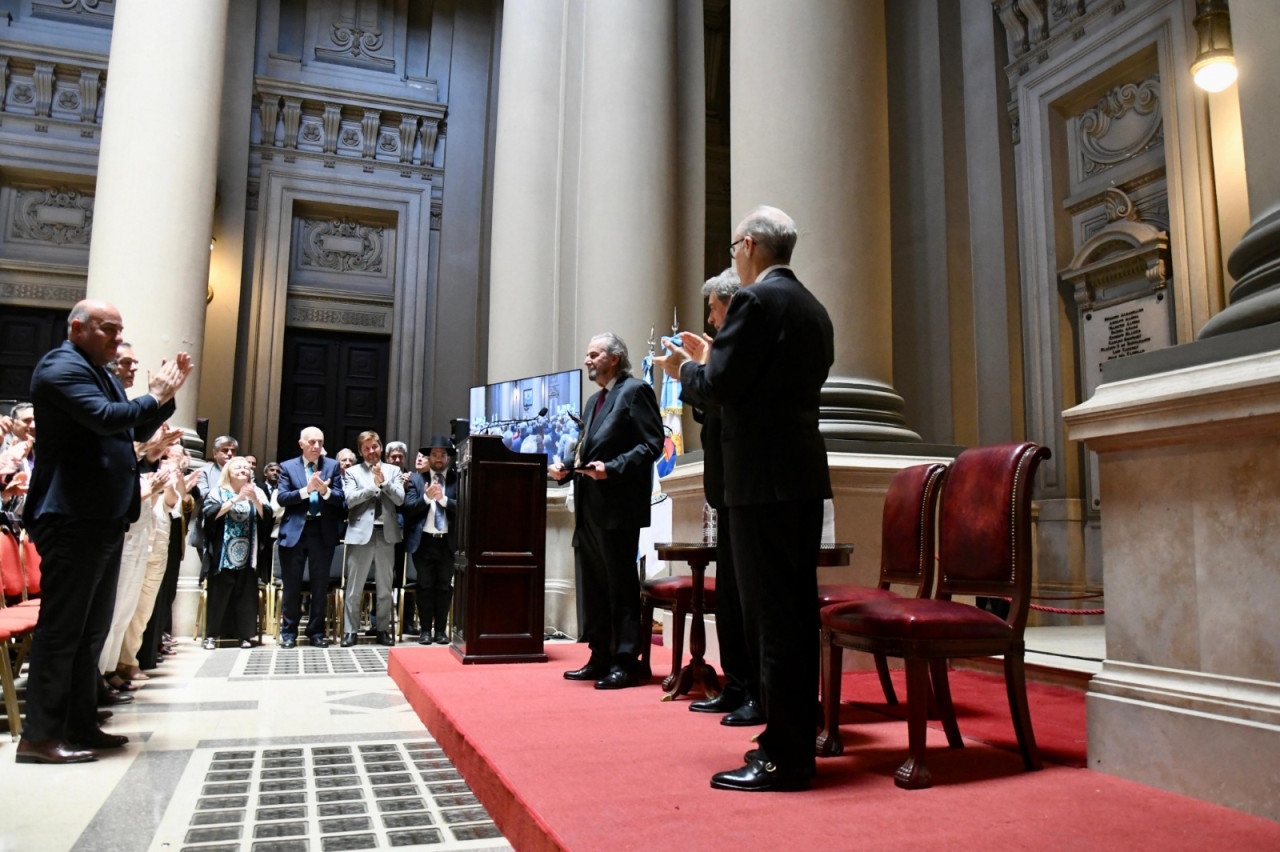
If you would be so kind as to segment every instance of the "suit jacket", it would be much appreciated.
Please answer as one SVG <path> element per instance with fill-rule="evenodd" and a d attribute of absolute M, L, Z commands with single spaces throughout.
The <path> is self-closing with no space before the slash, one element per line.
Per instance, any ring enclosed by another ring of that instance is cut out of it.
<path fill-rule="evenodd" d="M 724 470 L 723 453 L 721 445 L 722 419 L 719 406 L 713 403 L 705 402 L 700 404 L 692 401 L 688 392 L 683 392 L 682 399 L 693 407 L 693 416 L 695 421 L 701 424 L 700 437 L 703 453 L 703 479 L 705 499 L 710 506 L 718 511 L 725 508 L 724 497 Z"/>
<path fill-rule="evenodd" d="M 404 520 L 404 538 L 407 552 L 411 554 L 417 551 L 423 537 L 423 527 L 428 513 L 429 503 L 425 495 L 428 480 L 416 471 L 411 474 L 406 490 L 405 500 L 401 509 Z M 444 476 L 445 513 L 447 525 L 447 542 L 450 550 L 455 550 L 457 515 L 457 486 L 456 477 L 450 477 L 447 470 Z"/>
<path fill-rule="evenodd" d="M 309 495 L 301 493 L 309 478 L 305 470 L 306 460 L 301 455 L 281 463 L 278 491 L 273 498 L 283 511 L 283 517 L 280 522 L 278 541 L 281 547 L 293 547 L 297 545 L 304 529 L 309 505 Z M 336 546 L 341 536 L 341 527 L 346 517 L 343 486 L 343 477 L 338 463 L 331 458 L 321 457 L 317 463 L 321 477 L 328 480 L 330 492 L 327 498 L 322 497 L 320 501 L 320 519 L 322 539 L 326 546 Z"/>
<path fill-rule="evenodd" d="M 834 333 L 828 313 L 815 297 L 798 281 L 790 269 L 776 269 L 764 279 L 744 287 L 734 295 L 706 366 L 687 361 L 680 370 L 686 398 L 719 403 L 722 415 L 721 445 L 724 461 L 724 502 L 730 507 L 815 498 L 824 499 L 831 496 L 825 444 L 819 430 L 819 395 L 834 359 Z"/>
<path fill-rule="evenodd" d="M 147 440 L 176 409 L 172 399 L 162 407 L 150 393 L 130 402 L 116 378 L 95 364 L 69 340 L 42 356 L 32 375 L 31 398 L 40 416 L 39 449 L 22 516 L 28 526 L 45 514 L 69 515 L 84 519 L 137 521 L 140 513 L 139 469 L 132 442 Z"/>
<path fill-rule="evenodd" d="M 401 541 L 402 533 L 396 518 L 398 508 L 404 502 L 405 492 L 400 479 L 400 467 L 383 462 L 379 462 L 384 478 L 382 487 L 375 485 L 371 470 L 363 463 L 352 465 L 344 475 L 344 492 L 348 509 L 348 525 L 345 539 L 346 545 L 361 545 L 370 543 L 374 529 L 375 501 L 381 500 L 384 541 L 395 544 Z"/>
<path fill-rule="evenodd" d="M 578 452 L 583 466 L 595 460 L 604 462 L 608 477 L 599 481 L 581 474 L 574 477 L 575 510 L 605 530 L 649 527 L 653 466 L 662 451 L 663 431 L 655 393 L 646 383 L 628 375 L 619 375 L 612 391 L 607 394 L 599 415 L 594 414 L 599 391 L 590 397 L 584 410 L 586 415 Z"/>

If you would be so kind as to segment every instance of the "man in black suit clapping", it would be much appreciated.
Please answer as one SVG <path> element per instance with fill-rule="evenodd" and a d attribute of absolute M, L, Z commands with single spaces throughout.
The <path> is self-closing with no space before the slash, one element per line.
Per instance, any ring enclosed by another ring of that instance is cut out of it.
<path fill-rule="evenodd" d="M 33 401 L 40 411 L 40 445 L 22 518 L 42 558 L 42 605 L 30 652 L 26 726 L 15 756 L 19 763 L 69 763 L 96 760 L 93 749 L 120 748 L 128 739 L 102 732 L 97 719 L 98 661 L 110 627 L 125 529 L 140 516 L 141 503 L 134 441 L 145 442 L 174 410 L 173 398 L 193 368 L 188 353 L 180 353 L 148 379 L 149 393 L 129 401 L 116 377 L 106 369 L 123 341 L 123 322 L 115 305 L 95 300 L 77 302 L 68 316 L 68 340 L 45 355 L 35 367 L 31 387 Z"/>
<path fill-rule="evenodd" d="M 579 627 L 592 652 L 586 665 L 563 675 L 569 680 L 594 680 L 596 689 L 615 689 L 638 685 L 648 674 L 638 670 L 637 658 L 640 651 L 640 589 L 637 562 L 639 530 L 649 525 L 653 466 L 662 449 L 663 432 L 654 389 L 630 375 L 630 363 L 625 343 L 613 333 L 603 333 L 591 339 L 584 363 L 590 379 L 602 388 L 587 401 L 574 481 L 576 526 L 573 539 L 580 596 L 583 601 L 584 623 Z M 549 467 L 550 476 L 560 481 L 571 473 L 563 461 Z"/>
<path fill-rule="evenodd" d="M 724 498 L 731 520 L 732 546 L 748 645 L 760 649 L 760 690 L 767 725 L 743 767 L 713 775 L 712 787 L 747 791 L 807 789 L 815 770 L 815 705 L 818 690 L 819 628 L 817 605 L 817 560 L 820 546 L 824 499 L 831 496 L 825 445 L 819 430 L 819 395 L 834 359 L 833 327 L 826 310 L 798 280 L 788 264 L 798 235 L 792 218 L 774 207 L 760 207 L 748 214 L 735 231 L 730 251 L 743 286 L 733 297 L 705 365 L 694 360 L 701 338 L 687 333 L 681 336 L 687 351 L 668 345 L 669 355 L 657 360 L 668 374 L 681 379 L 687 392 L 720 404 L 723 420 Z M 789 452 L 761 455 L 760 447 L 785 446 Z"/>

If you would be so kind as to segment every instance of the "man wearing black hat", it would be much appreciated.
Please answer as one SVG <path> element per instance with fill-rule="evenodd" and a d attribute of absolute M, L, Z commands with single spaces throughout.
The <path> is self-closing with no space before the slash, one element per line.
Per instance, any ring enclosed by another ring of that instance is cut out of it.
<path fill-rule="evenodd" d="M 434 436 L 428 446 L 419 449 L 415 462 L 415 469 L 406 486 L 406 499 L 402 509 L 405 521 L 405 547 L 413 560 L 417 574 L 416 597 L 420 628 L 419 644 L 448 644 L 447 625 L 451 603 L 454 566 L 454 531 L 456 516 L 456 478 L 447 476 L 448 454 L 452 447 L 448 436 Z"/>

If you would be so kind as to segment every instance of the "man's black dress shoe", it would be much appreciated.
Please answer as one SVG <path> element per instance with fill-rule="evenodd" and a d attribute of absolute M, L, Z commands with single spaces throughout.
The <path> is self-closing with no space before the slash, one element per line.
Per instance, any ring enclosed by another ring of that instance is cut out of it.
<path fill-rule="evenodd" d="M 714 713 L 726 714 L 736 710 L 742 705 L 743 699 L 740 693 L 724 691 L 714 698 L 704 699 L 692 702 L 689 706 L 689 710 L 693 712 Z"/>
<path fill-rule="evenodd" d="M 121 748 L 129 741 L 128 737 L 123 735 L 115 735 L 104 732 L 99 729 L 96 729 L 83 734 L 69 734 L 68 739 L 72 746 L 79 749 L 92 749 L 96 750 Z"/>
<path fill-rule="evenodd" d="M 757 759 L 748 761 L 746 765 L 739 769 L 713 774 L 710 784 L 712 788 L 752 792 L 808 790 L 811 785 L 811 775 L 806 771 L 785 769 L 770 761 Z"/>
<path fill-rule="evenodd" d="M 732 726 L 749 726 L 766 724 L 766 720 L 757 702 L 752 699 L 746 699 L 739 708 L 727 714 L 721 721 L 721 725 Z"/>
<path fill-rule="evenodd" d="M 600 690 L 619 689 L 641 685 L 634 672 L 629 672 L 618 667 L 613 667 L 604 677 L 596 681 L 595 688 Z"/>
<path fill-rule="evenodd" d="M 104 695 L 100 695 L 98 703 L 100 707 L 118 706 L 134 702 L 134 695 L 127 693 L 120 693 L 113 690 Z"/>
<path fill-rule="evenodd" d="M 433 643 L 433 638 L 431 634 L 424 632 L 418 638 L 417 643 L 423 645 L 429 645 Z"/>
<path fill-rule="evenodd" d="M 377 644 L 390 647 L 395 645 L 394 639 L 390 633 L 385 631 L 378 631 L 376 637 Z"/>
<path fill-rule="evenodd" d="M 590 661 L 585 665 L 578 669 L 564 672 L 564 678 L 569 680 L 582 681 L 592 681 L 597 680 L 609 674 L 609 668 L 606 664 Z"/>
<path fill-rule="evenodd" d="M 341 648 L 348 648 L 356 645 L 358 641 L 358 635 L 355 633 L 345 633 L 341 641 Z"/>
<path fill-rule="evenodd" d="M 324 648 L 328 647 L 330 643 L 324 635 L 309 636 L 309 642 L 312 647 Z"/>
<path fill-rule="evenodd" d="M 33 740 L 23 737 L 16 748 L 15 763 L 63 764 L 89 762 L 97 760 L 93 752 L 74 748 L 64 741 L 55 739 L 43 740 Z"/>
<path fill-rule="evenodd" d="M 292 637 L 285 637 L 281 639 L 280 646 L 283 649 L 291 649 L 296 648 L 297 644 L 296 638 Z"/>
<path fill-rule="evenodd" d="M 447 635 L 443 632 L 437 631 L 434 635 L 434 642 L 437 644 L 447 645 L 450 643 Z"/>

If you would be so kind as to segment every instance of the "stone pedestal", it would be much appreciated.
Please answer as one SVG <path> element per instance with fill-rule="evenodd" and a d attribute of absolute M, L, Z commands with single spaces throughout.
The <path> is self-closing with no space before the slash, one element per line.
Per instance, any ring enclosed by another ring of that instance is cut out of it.
<path fill-rule="evenodd" d="M 1275 614 L 1280 604 L 1280 572 L 1275 571 L 1280 533 L 1280 352 L 1273 351 L 1103 383 L 1090 401 L 1063 413 L 1071 437 L 1099 453 L 1102 496 L 1107 515 L 1101 539 L 1107 588 L 1107 657 L 1088 694 L 1088 756 L 1094 769 L 1275 819 L 1280 818 L 1274 755 L 1280 751 L 1280 641 Z"/>

